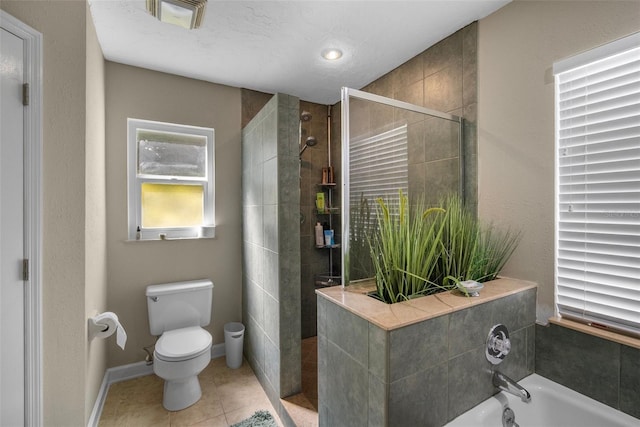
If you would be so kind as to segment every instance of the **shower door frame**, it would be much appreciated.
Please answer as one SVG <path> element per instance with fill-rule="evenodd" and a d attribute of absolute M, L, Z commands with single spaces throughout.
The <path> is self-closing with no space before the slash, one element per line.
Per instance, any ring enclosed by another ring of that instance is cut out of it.
<path fill-rule="evenodd" d="M 350 196 L 349 191 L 350 187 L 349 172 L 349 143 L 350 139 L 349 124 L 349 98 L 353 97 L 390 106 L 447 120 L 458 124 L 459 128 L 458 137 L 459 167 L 459 193 L 464 201 L 465 194 L 463 137 L 464 119 L 458 116 L 378 95 L 347 87 L 341 87 L 341 123 L 342 155 L 342 237 L 341 251 L 342 255 L 341 271 L 342 277 L 341 284 L 342 288 L 348 286 L 350 278 L 348 269 L 351 263 L 347 262 L 349 256 L 350 236 L 349 232 L 350 222 Z"/>

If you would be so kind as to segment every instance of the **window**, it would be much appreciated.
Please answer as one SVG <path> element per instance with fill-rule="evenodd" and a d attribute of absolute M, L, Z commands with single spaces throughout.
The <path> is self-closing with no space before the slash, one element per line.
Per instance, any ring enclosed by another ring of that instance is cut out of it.
<path fill-rule="evenodd" d="M 556 300 L 558 313 L 564 317 L 613 329 L 636 336 L 640 335 L 640 32 L 631 36 L 554 64 L 556 100 Z"/>
<path fill-rule="evenodd" d="M 354 136 L 349 139 L 349 240 L 349 281 L 373 277 L 374 271 L 369 249 L 368 238 L 377 228 L 377 198 L 383 198 L 390 205 L 398 205 L 398 191 L 402 190 L 408 196 L 408 152 L 407 123 L 390 130 L 373 131 L 372 135 Z"/>
<path fill-rule="evenodd" d="M 350 176 L 350 202 L 355 206 L 351 209 L 357 209 L 363 198 L 373 204 L 377 198 L 389 199 L 388 202 L 393 203 L 397 200 L 399 190 L 403 191 L 405 195 L 408 194 L 408 148 L 407 123 L 390 130 L 378 132 L 371 136 L 351 138 L 349 144 Z M 372 221 L 375 222 L 375 208 L 372 208 Z"/>
<path fill-rule="evenodd" d="M 214 237 L 214 129 L 132 119 L 128 119 L 128 235 L 131 240 L 139 238 L 143 240 L 181 238 Z"/>

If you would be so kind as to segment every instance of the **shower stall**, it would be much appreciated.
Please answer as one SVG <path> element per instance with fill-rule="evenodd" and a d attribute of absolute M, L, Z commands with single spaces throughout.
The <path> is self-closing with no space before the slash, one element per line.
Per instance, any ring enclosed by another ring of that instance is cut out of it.
<path fill-rule="evenodd" d="M 464 191 L 465 157 L 461 148 L 463 120 L 457 117 L 353 89 L 344 89 L 342 102 L 330 107 L 306 102 L 284 94 L 275 94 L 242 130 L 243 228 L 243 321 L 246 325 L 245 355 L 275 406 L 281 398 L 304 391 L 307 383 L 317 390 L 317 383 L 305 375 L 301 345 L 304 338 L 316 336 L 316 303 L 315 286 L 318 276 L 338 277 L 343 284 L 361 277 L 371 277 L 370 271 L 362 268 L 369 251 L 364 251 L 356 230 L 372 218 L 361 215 L 364 201 L 372 206 L 375 197 L 396 196 L 399 189 L 413 197 L 422 195 L 429 203 L 436 203 L 441 194 Z M 339 247 L 316 247 L 313 230 L 316 222 L 331 221 Z M 315 204 L 316 193 L 330 191 L 333 210 L 319 212 Z M 329 167 L 335 175 L 335 182 L 323 182 L 323 169 Z"/>
<path fill-rule="evenodd" d="M 339 207 L 340 201 L 340 151 L 335 149 L 339 132 L 335 131 L 334 114 L 335 106 L 328 106 L 300 100 L 300 153 L 299 164 L 300 206 L 301 310 L 302 339 L 316 337 L 316 288 L 320 287 L 340 284 L 340 211 Z M 316 244 L 316 227 L 318 222 L 323 229 L 334 230 L 335 245 L 329 246 Z M 325 203 L 323 208 L 319 209 L 316 202 L 320 192 Z"/>

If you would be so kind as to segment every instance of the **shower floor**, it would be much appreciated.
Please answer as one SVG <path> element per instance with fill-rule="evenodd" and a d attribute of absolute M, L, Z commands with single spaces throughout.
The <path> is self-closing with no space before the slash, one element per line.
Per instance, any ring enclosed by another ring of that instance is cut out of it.
<path fill-rule="evenodd" d="M 302 368 L 301 372 L 302 376 L 302 392 L 313 405 L 317 413 L 318 407 L 318 379 L 317 374 L 318 370 L 317 359 L 317 337 L 311 337 L 302 340 Z"/>
<path fill-rule="evenodd" d="M 318 426 L 318 389 L 317 385 L 318 381 L 317 376 L 317 337 L 311 337 L 302 340 L 301 355 L 301 371 L 302 393 L 282 399 L 282 402 L 288 413 L 298 427 L 313 427 Z"/>

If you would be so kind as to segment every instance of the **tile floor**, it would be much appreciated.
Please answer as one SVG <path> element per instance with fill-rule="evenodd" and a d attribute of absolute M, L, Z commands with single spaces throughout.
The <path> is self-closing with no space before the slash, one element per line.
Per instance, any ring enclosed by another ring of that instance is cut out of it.
<path fill-rule="evenodd" d="M 318 415 L 317 362 L 317 337 L 302 339 L 301 353 L 302 363 L 301 377 L 302 383 L 302 393 L 282 399 L 281 402 L 289 415 L 297 427 L 315 427 L 319 426 Z"/>
<path fill-rule="evenodd" d="M 196 404 L 182 411 L 171 412 L 162 408 L 163 381 L 155 375 L 151 375 L 112 384 L 109 389 L 99 423 L 99 427 L 132 426 L 138 427 L 149 426 L 193 426 L 226 427 L 249 417 L 257 410 L 266 409 L 277 419 L 278 425 L 283 426 L 277 414 L 249 365 L 245 360 L 240 368 L 234 370 L 227 368 L 225 358 L 221 357 L 212 360 L 206 369 L 199 375 L 203 396 Z"/>
<path fill-rule="evenodd" d="M 317 413 L 318 409 L 318 383 L 317 372 L 318 368 L 317 359 L 317 337 L 313 336 L 302 340 L 301 354 L 302 356 L 302 368 L 301 372 L 302 378 L 302 393 L 310 400 Z"/>
<path fill-rule="evenodd" d="M 201 400 L 194 405 L 184 410 L 175 412 L 165 410 L 162 405 L 163 381 L 155 375 L 151 375 L 112 384 L 109 388 L 98 427 L 133 426 L 137 427 L 150 426 L 189 426 L 226 427 L 249 417 L 257 410 L 266 409 L 277 419 L 279 426 L 283 425 L 251 368 L 245 360 L 240 368 L 235 370 L 228 368 L 224 357 L 214 359 L 199 376 L 203 395 Z M 282 400 L 282 404 L 298 427 L 318 427 L 317 356 L 317 337 L 302 339 L 302 393 Z"/>

